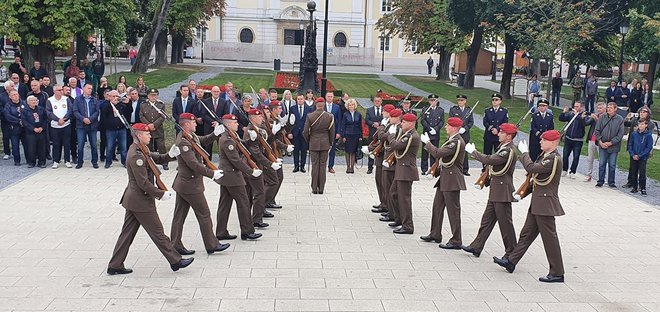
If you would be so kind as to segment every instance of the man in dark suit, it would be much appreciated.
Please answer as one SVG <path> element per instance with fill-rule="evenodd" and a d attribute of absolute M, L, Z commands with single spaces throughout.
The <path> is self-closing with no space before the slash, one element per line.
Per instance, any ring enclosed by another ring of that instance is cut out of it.
<path fill-rule="evenodd" d="M 78 97 L 74 101 L 74 115 L 77 120 L 77 144 L 78 148 L 77 155 L 77 162 L 76 169 L 82 168 L 84 151 L 85 137 L 90 144 L 91 154 L 92 157 L 91 161 L 94 168 L 98 168 L 97 136 L 98 121 L 100 112 L 98 100 L 94 97 L 92 97 L 92 86 L 90 82 L 83 87 L 83 95 Z"/>
<path fill-rule="evenodd" d="M 139 98 L 139 94 L 137 90 L 131 87 L 127 88 L 128 97 L 128 101 L 127 106 L 131 112 L 129 116 L 126 116 L 126 120 L 132 125 L 140 122 L 140 107 L 143 101 Z M 130 147 L 133 142 L 133 137 L 131 133 L 130 129 L 127 129 L 127 146 Z"/>
<path fill-rule="evenodd" d="M 463 125 L 459 132 L 465 143 L 470 143 L 470 130 L 474 124 L 474 120 L 472 110 L 469 106 L 466 105 L 467 101 L 467 96 L 462 94 L 457 96 L 457 101 L 458 105 L 451 107 L 449 111 L 449 117 L 457 117 L 463 120 Z M 463 174 L 466 176 L 470 176 L 469 171 L 468 154 L 467 156 L 467 152 L 464 157 L 463 166 Z"/>
<path fill-rule="evenodd" d="M 186 85 L 180 85 L 180 97 L 174 98 L 172 105 L 172 115 L 177 123 L 179 123 L 179 118 L 180 114 L 185 113 L 196 113 L 196 108 L 195 106 L 197 101 L 191 98 L 189 92 L 189 87 Z M 178 136 L 179 128 L 176 128 L 176 133 Z"/>
<path fill-rule="evenodd" d="M 336 143 L 341 137 L 340 133 L 341 131 L 341 119 L 342 121 L 341 110 L 338 104 L 333 103 L 334 98 L 334 94 L 331 92 L 327 92 L 325 96 L 325 103 L 324 110 L 332 114 L 334 118 L 335 134 L 335 139 L 330 150 L 329 154 L 328 165 L 328 172 L 335 173 L 334 166 L 334 162 L 336 154 Z"/>
<path fill-rule="evenodd" d="M 293 154 L 294 168 L 293 173 L 300 171 L 304 173 L 306 172 L 305 167 L 308 148 L 308 142 L 304 139 L 303 132 L 308 113 L 313 111 L 306 105 L 304 95 L 300 94 L 296 98 L 296 105 L 292 105 L 290 108 L 290 113 L 289 122 L 292 126 L 291 131 L 288 135 L 294 146 Z"/>
<path fill-rule="evenodd" d="M 382 105 L 382 98 L 377 96 L 373 98 L 374 105 L 366 110 L 366 123 L 369 128 L 369 141 L 373 141 L 373 137 L 381 123 L 383 117 L 382 114 L 383 110 Z M 374 160 L 373 158 L 369 157 L 368 162 L 368 167 L 367 174 L 371 174 L 373 172 Z"/>
<path fill-rule="evenodd" d="M 227 102 L 220 97 L 220 88 L 217 86 L 213 86 L 211 92 L 213 96 L 203 101 L 206 108 L 202 107 L 199 111 L 201 111 L 203 115 L 202 115 L 204 131 L 204 135 L 211 133 L 219 121 L 215 117 L 220 118 L 227 113 Z M 212 142 L 208 145 L 203 147 L 211 156 L 213 153 L 213 146 L 214 142 Z M 212 116 L 209 111 L 213 112 L 215 116 Z"/>
<path fill-rule="evenodd" d="M 444 124 L 444 110 L 438 106 L 438 95 L 432 94 L 428 96 L 430 105 L 424 112 L 421 117 L 421 123 L 423 127 L 423 132 L 428 133 L 431 143 L 435 146 L 439 146 L 440 132 Z M 428 171 L 429 165 L 429 152 L 424 149 L 422 150 L 421 169 L 422 173 L 424 174 Z M 435 161 L 434 156 L 430 156 L 430 162 L 432 165 Z"/>

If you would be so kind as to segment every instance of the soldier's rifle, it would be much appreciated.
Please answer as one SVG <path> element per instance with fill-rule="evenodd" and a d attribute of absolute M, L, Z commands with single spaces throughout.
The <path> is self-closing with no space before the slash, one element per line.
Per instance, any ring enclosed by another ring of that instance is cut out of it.
<path fill-rule="evenodd" d="M 535 107 L 531 107 L 527 112 L 526 114 L 522 116 L 516 124 L 516 128 L 519 128 L 522 123 L 531 113 L 534 108 Z"/>
<path fill-rule="evenodd" d="M 436 160 L 427 172 L 427 175 L 430 175 L 435 176 L 435 172 L 439 166 L 440 159 L 436 159 Z M 476 107 L 479 103 L 479 101 L 477 101 L 474 106 L 470 108 L 469 112 L 463 116 L 461 116 L 461 119 L 464 123 L 465 121 L 466 116 L 470 116 L 473 112 Z M 467 128 L 466 131 L 468 131 Z"/>
<path fill-rule="evenodd" d="M 257 165 L 253 159 L 251 154 L 248 150 L 243 144 L 235 132 L 229 129 L 228 128 L 226 132 L 232 140 L 234 140 L 239 150 L 243 155 L 246 159 L 248 165 L 251 169 L 256 170 L 254 169 L 259 169 Z"/>

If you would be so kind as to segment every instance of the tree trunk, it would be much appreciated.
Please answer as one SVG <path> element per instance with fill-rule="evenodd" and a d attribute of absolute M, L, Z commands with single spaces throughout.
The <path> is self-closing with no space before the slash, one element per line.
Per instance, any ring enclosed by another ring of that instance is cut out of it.
<path fill-rule="evenodd" d="M 75 52 L 78 58 L 79 62 L 80 64 L 84 58 L 85 59 L 86 59 L 89 52 L 89 45 L 87 40 L 88 39 L 81 35 L 76 35 L 75 37 L 76 43 L 76 47 Z"/>
<path fill-rule="evenodd" d="M 576 72 L 576 67 L 578 67 L 574 64 L 569 62 L 567 77 L 566 77 L 568 81 L 571 81 L 574 76 Z"/>
<path fill-rule="evenodd" d="M 444 47 L 440 47 L 439 56 L 436 75 L 437 74 L 436 80 L 440 80 L 444 81 L 449 80 L 449 67 L 451 55 Z"/>
<path fill-rule="evenodd" d="M 43 44 L 35 45 L 26 45 L 24 51 L 23 56 L 25 60 L 26 64 L 32 64 L 34 60 L 38 60 L 41 62 L 41 66 L 47 70 L 48 74 L 51 79 L 51 84 L 58 83 L 55 78 L 55 50 L 49 45 Z"/>
<path fill-rule="evenodd" d="M 136 60 L 136 61 L 131 70 L 134 73 L 144 73 L 147 71 L 149 58 L 155 42 L 155 38 L 157 34 L 160 34 L 167 16 L 171 1 L 172 0 L 162 0 L 152 19 L 152 25 L 142 39 Z"/>
<path fill-rule="evenodd" d="M 515 52 L 515 43 L 513 38 L 510 34 L 505 34 L 505 55 L 503 71 L 502 78 L 500 86 L 500 94 L 506 99 L 511 99 L 511 88 L 513 67 Z"/>
<path fill-rule="evenodd" d="M 163 29 L 158 36 L 155 43 L 155 52 L 154 67 L 159 67 L 167 65 L 167 56 L 166 52 L 167 52 L 168 39 L 167 32 Z"/>
<path fill-rule="evenodd" d="M 179 63 L 183 63 L 183 61 L 185 53 L 185 46 L 186 40 L 185 35 L 183 38 L 182 36 L 180 43 L 179 41 L 178 53 L 178 57 L 177 62 Z"/>
<path fill-rule="evenodd" d="M 540 71 L 540 58 L 536 57 L 537 58 L 532 59 L 531 71 L 529 76 L 531 77 L 532 76 L 535 74 L 539 77 L 541 76 Z"/>
<path fill-rule="evenodd" d="M 185 41 L 185 37 L 181 35 L 177 34 L 172 34 L 172 45 L 171 43 L 172 48 L 171 51 L 170 64 L 174 65 L 178 63 L 182 63 L 183 53 L 183 46 Z"/>
<path fill-rule="evenodd" d="M 474 82 L 476 67 L 476 63 L 480 50 L 482 43 L 484 31 L 483 27 L 477 27 L 474 31 L 473 39 L 467 54 L 468 54 L 468 60 L 463 89 L 474 89 Z"/>
<path fill-rule="evenodd" d="M 651 58 L 650 61 L 648 75 L 648 83 L 650 86 L 650 90 L 653 90 L 655 79 L 657 68 L 657 64 L 659 60 L 660 54 L 660 53 L 656 52 Z"/>

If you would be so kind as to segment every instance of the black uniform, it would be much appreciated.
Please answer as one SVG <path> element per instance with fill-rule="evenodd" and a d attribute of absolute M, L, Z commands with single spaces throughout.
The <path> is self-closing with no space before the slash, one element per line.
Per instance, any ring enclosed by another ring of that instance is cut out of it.
<path fill-rule="evenodd" d="M 440 133 L 444 125 L 444 118 L 445 112 L 441 107 L 437 106 L 434 108 L 427 108 L 421 117 L 421 123 L 424 131 L 429 135 L 430 141 L 434 146 L 439 146 L 440 137 Z M 426 150 L 422 148 L 421 169 L 423 173 L 426 173 L 429 167 L 429 154 Z M 432 155 L 430 158 L 430 162 L 432 165 L 435 161 L 435 159 Z M 431 128 L 435 130 L 435 134 L 431 134 L 430 132 Z"/>
<path fill-rule="evenodd" d="M 449 111 L 449 117 L 457 117 L 463 119 L 463 124 L 462 128 L 466 131 L 460 135 L 466 144 L 470 142 L 470 130 L 474 124 L 474 120 L 471 108 L 467 105 L 462 109 L 458 105 L 452 106 Z M 468 157 L 467 152 L 464 157 L 463 166 L 463 174 L 467 173 L 469 169 Z"/>
<path fill-rule="evenodd" d="M 499 131 L 500 125 L 504 123 L 508 123 L 508 110 L 500 106 L 496 109 L 492 107 L 486 109 L 484 113 L 483 124 L 485 128 L 484 133 L 484 147 L 483 154 L 490 155 L 499 144 L 499 140 L 498 135 L 491 133 L 492 129 L 495 128 Z"/>

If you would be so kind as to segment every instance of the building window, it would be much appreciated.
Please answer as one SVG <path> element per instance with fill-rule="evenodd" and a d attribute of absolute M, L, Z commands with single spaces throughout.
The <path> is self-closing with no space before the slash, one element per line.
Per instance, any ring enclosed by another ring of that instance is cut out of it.
<path fill-rule="evenodd" d="M 347 45 L 347 38 L 345 34 L 346 33 L 340 32 L 334 36 L 334 40 L 333 40 L 335 48 L 336 47 L 346 47 Z"/>
<path fill-rule="evenodd" d="M 254 40 L 254 35 L 251 29 L 247 28 L 243 28 L 240 32 L 239 37 L 241 43 L 252 43 Z"/>
<path fill-rule="evenodd" d="M 408 43 L 408 51 L 412 53 L 418 52 L 417 51 L 417 40 L 413 40 Z"/>
<path fill-rule="evenodd" d="M 392 10 L 392 0 L 381 0 L 381 12 L 391 12 Z"/>
<path fill-rule="evenodd" d="M 383 50 L 389 52 L 390 50 L 390 38 L 388 37 L 380 37 L 380 41 L 379 50 L 380 51 L 382 52 Z"/>
<path fill-rule="evenodd" d="M 295 45 L 296 34 L 296 30 L 294 29 L 284 29 L 284 45 Z"/>

